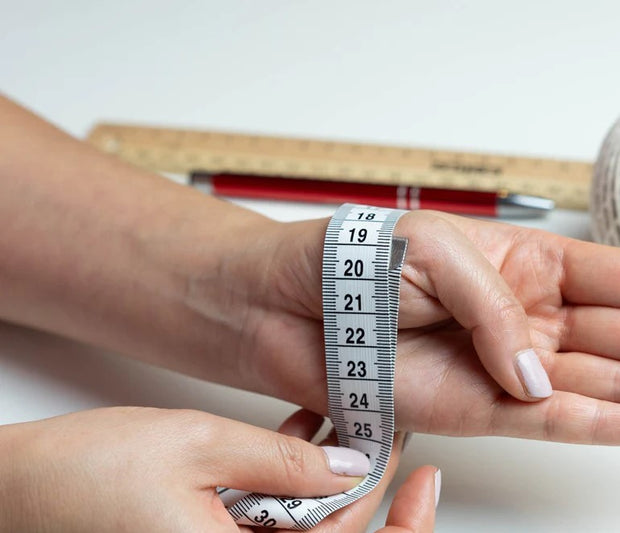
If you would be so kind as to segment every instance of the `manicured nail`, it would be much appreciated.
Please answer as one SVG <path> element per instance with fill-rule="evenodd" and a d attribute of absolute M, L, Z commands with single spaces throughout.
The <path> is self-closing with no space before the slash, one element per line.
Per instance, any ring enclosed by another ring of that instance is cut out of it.
<path fill-rule="evenodd" d="M 435 506 L 436 508 L 439 502 L 441 489 L 441 484 L 442 478 L 440 469 L 437 469 L 434 475 L 435 500 Z"/>
<path fill-rule="evenodd" d="M 526 392 L 530 397 L 537 398 L 545 398 L 551 396 L 552 392 L 552 387 L 549 378 L 538 357 L 533 349 L 528 349 L 517 354 L 516 360 L 516 364 L 520 378 Z"/>
<path fill-rule="evenodd" d="M 342 475 L 359 477 L 367 475 L 370 470 L 370 462 L 367 456 L 363 453 L 353 449 L 341 447 L 324 446 L 323 449 L 327 457 L 330 470 L 334 473 Z"/>

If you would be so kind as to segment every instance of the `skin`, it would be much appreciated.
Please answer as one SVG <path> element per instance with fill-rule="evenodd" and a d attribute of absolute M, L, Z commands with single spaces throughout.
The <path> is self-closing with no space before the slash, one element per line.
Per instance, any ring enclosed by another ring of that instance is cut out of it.
<path fill-rule="evenodd" d="M 409 248 L 401 284 L 401 309 L 396 384 L 396 409 L 400 426 L 410 430 L 459 436 L 498 435 L 579 443 L 617 444 L 620 440 L 620 351 L 615 340 L 620 332 L 620 292 L 612 281 L 620 272 L 620 250 L 570 239 L 540 231 L 428 212 L 415 212 L 402 218 L 396 232 L 409 238 Z M 261 389 L 289 400 L 303 396 L 306 406 L 322 412 L 325 376 L 317 361 L 322 341 L 320 326 L 320 235 L 326 221 L 293 223 L 285 229 L 291 233 L 273 256 L 270 272 L 279 281 L 276 292 L 270 287 L 257 300 L 264 310 L 260 321 L 247 329 L 256 345 L 267 347 L 250 361 L 249 374 L 262 376 Z M 539 401 L 526 395 L 515 368 L 515 355 L 533 346 L 549 375 L 555 392 L 550 398 Z M 282 386 L 289 374 L 301 365 L 309 386 L 301 391 L 297 383 Z M 298 342 L 300 356 L 292 358 L 280 348 Z"/>
<path fill-rule="evenodd" d="M 396 493 L 389 511 L 385 526 L 376 533 L 429 533 L 434 530 L 436 501 L 435 500 L 435 467 L 426 465 L 412 472 Z M 378 507 L 391 480 L 395 474 L 398 460 L 402 449 L 404 437 L 403 433 L 396 433 L 394 443 L 393 454 L 384 477 L 380 483 L 370 494 L 341 510 L 329 516 L 313 529 L 313 533 L 331 533 L 335 531 L 367 531 L 361 525 L 366 525 L 372 518 Z M 280 428 L 280 432 L 308 440 L 315 434 L 323 421 L 321 416 L 306 410 L 300 410 L 289 417 Z M 336 438 L 333 431 L 321 445 L 336 445 Z M 263 533 L 269 533 L 269 529 L 262 529 Z"/>
<path fill-rule="evenodd" d="M 320 427 L 323 417 L 307 411 L 299 411 L 286 420 L 278 433 L 197 411 L 125 407 L 116 407 L 86 411 L 36 422 L 0 427 L 0 436 L 5 450 L 10 452 L 11 462 L 4 461 L 0 468 L 0 531 L 39 531 L 68 533 L 94 530 L 101 532 L 149 531 L 154 532 L 247 532 L 269 530 L 236 525 L 215 492 L 218 486 L 241 487 L 247 490 L 281 495 L 314 496 L 334 494 L 354 487 L 363 479 L 334 474 L 329 470 L 326 456 L 319 447 L 307 442 Z M 434 521 L 434 467 L 422 467 L 404 483 L 395 500 L 382 533 L 430 532 Z M 402 439 L 398 438 L 386 477 L 377 490 L 348 508 L 331 515 L 312 531 L 316 533 L 332 531 L 358 531 L 371 518 L 396 470 Z"/>
<path fill-rule="evenodd" d="M 0 318 L 107 347 L 136 358 L 241 387 L 246 379 L 238 374 L 236 326 L 246 312 L 231 293 L 224 259 L 252 247 L 256 233 L 277 228 L 272 221 L 122 164 L 77 142 L 7 99 L 0 98 L 0 179 L 4 188 L 0 201 L 0 222 L 6 225 L 0 242 Z M 250 531 L 234 524 L 215 495 L 216 485 L 288 495 L 325 495 L 353 487 L 360 480 L 328 473 L 323 452 L 300 439 L 310 439 L 324 418 L 305 410 L 287 420 L 282 429 L 289 437 L 199 412 L 121 407 L 95 410 L 0 428 L 0 531 L 229 531 Z M 434 467 L 425 467 L 405 482 L 388 527 L 409 532 L 422 521 L 430 532 L 434 518 Z M 364 531 L 394 474 L 400 450 L 398 440 L 385 478 L 372 494 L 323 521 L 314 531 Z M 204 292 L 199 311 L 192 300 L 197 286 Z M 232 233 L 217 238 L 212 229 L 221 226 Z"/>
<path fill-rule="evenodd" d="M 0 197 L 0 318 L 57 333 L 188 374 L 288 400 L 320 414 L 327 413 L 321 316 L 321 252 L 327 219 L 282 224 L 127 165 L 73 139 L 6 99 L 0 99 L 0 178 L 3 193 Z M 452 435 L 500 435 L 570 442 L 620 444 L 618 320 L 620 316 L 620 250 L 533 230 L 425 211 L 409 212 L 400 221 L 395 233 L 410 239 L 401 284 L 400 326 L 395 394 L 398 423 L 401 429 Z M 533 347 L 550 377 L 555 393 L 545 400 L 529 397 L 514 364 L 518 352 Z"/>

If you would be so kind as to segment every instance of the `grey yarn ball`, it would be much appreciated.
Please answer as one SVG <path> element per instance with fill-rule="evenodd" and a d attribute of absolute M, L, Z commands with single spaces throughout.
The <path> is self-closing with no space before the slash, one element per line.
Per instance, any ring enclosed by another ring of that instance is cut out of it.
<path fill-rule="evenodd" d="M 619 213 L 620 205 L 620 118 L 607 134 L 600 151 L 595 165 L 591 189 L 590 208 L 592 236 L 596 242 L 620 247 L 620 218 Z"/>

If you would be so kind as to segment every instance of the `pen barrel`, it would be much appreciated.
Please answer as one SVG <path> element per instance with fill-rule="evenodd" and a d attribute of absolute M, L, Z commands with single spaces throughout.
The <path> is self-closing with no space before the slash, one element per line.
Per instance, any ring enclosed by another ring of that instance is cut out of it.
<path fill-rule="evenodd" d="M 478 216 L 517 218 L 543 216 L 553 208 L 553 201 L 544 198 L 522 195 L 493 192 L 427 188 L 307 179 L 227 173 L 211 174 L 200 172 L 193 172 L 190 177 L 191 185 L 202 188 L 209 183 L 211 192 L 218 195 L 259 199 L 341 204 L 346 202 L 392 208 L 409 209 L 431 209 L 454 213 Z"/>
<path fill-rule="evenodd" d="M 497 216 L 497 206 L 498 194 L 495 192 L 469 191 L 446 189 L 427 189 L 411 187 L 409 193 L 410 200 L 409 205 L 409 209 L 431 209 L 454 213 L 467 214 L 471 215 L 493 217 Z"/>
<path fill-rule="evenodd" d="M 210 178 L 213 193 L 218 195 L 259 199 L 341 204 L 346 202 L 373 205 L 380 207 L 411 209 L 433 209 L 456 213 L 485 216 L 497 216 L 497 193 L 493 192 L 464 191 L 444 189 L 429 189 L 391 185 L 366 184 L 305 179 L 257 176 L 227 173 L 210 175 L 195 173 L 192 177 L 193 182 L 202 179 Z"/>
<path fill-rule="evenodd" d="M 408 189 L 401 187 L 372 184 L 362 184 L 347 182 L 335 182 L 307 179 L 296 179 L 234 174 L 227 173 L 210 175 L 213 193 L 218 195 L 259 199 L 341 204 L 346 202 L 373 205 L 380 207 L 395 207 L 408 208 L 405 197 L 398 198 L 399 189 Z M 192 183 L 201 178 L 200 174 L 193 174 Z"/>

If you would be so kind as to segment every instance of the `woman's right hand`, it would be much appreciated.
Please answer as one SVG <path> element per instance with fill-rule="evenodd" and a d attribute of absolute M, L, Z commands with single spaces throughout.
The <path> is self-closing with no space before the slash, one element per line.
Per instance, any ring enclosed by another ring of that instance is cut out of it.
<path fill-rule="evenodd" d="M 364 454 L 350 449 L 316 446 L 293 434 L 301 432 L 311 437 L 323 420 L 318 415 L 296 414 L 285 425 L 286 435 L 197 411 L 128 407 L 117 407 L 80 412 L 35 422 L 0 427 L 0 531 L 57 531 L 65 533 L 86 531 L 213 532 L 249 531 L 253 529 L 235 524 L 216 492 L 216 487 L 222 486 L 269 494 L 302 497 L 325 496 L 354 488 L 368 472 L 369 464 Z M 381 489 L 329 518 L 347 526 L 337 531 L 363 531 L 385 489 Z M 429 480 L 421 473 L 407 483 L 392 512 L 394 527 L 404 525 L 405 529 L 389 529 L 385 532 L 408 531 L 409 500 L 419 498 Z M 398 455 L 397 449 L 383 487 L 387 486 L 396 466 Z"/>
<path fill-rule="evenodd" d="M 0 427 L 0 444 L 5 462 L 0 475 L 0 531 L 80 531 L 218 532 L 239 530 L 215 491 L 217 486 L 222 486 L 273 494 L 301 496 L 323 496 L 348 490 L 357 485 L 369 470 L 368 459 L 360 452 L 343 448 L 321 448 L 297 438 L 197 411 L 120 407 L 86 411 L 35 422 Z"/>

